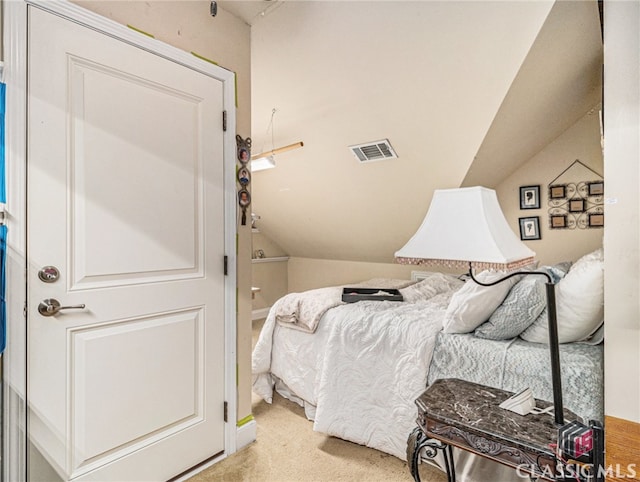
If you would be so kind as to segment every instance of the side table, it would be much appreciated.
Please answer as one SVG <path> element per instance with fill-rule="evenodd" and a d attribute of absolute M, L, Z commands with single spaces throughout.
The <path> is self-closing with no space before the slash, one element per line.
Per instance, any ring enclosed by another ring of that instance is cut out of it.
<path fill-rule="evenodd" d="M 533 477 L 538 477 L 548 480 L 557 480 L 557 460 L 551 445 L 556 444 L 558 431 L 552 415 L 544 414 L 522 416 L 511 411 L 499 408 L 499 404 L 510 397 L 513 393 L 457 379 L 441 379 L 433 383 L 415 402 L 418 407 L 417 427 L 408 438 L 407 458 L 412 476 L 416 482 L 420 482 L 418 467 L 419 458 L 422 452 L 429 458 L 435 457 L 438 451 L 442 451 L 445 461 L 445 468 L 449 482 L 455 482 L 455 469 L 452 454 L 452 446 L 514 468 Z M 566 423 L 581 419 L 572 412 L 564 410 Z M 545 408 L 552 404 L 542 401 L 536 401 L 539 408 Z"/>

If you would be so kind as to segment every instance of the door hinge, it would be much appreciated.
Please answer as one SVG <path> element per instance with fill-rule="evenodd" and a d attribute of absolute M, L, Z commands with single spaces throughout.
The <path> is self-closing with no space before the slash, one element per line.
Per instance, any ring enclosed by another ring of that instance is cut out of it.
<path fill-rule="evenodd" d="M 23 315 L 26 320 L 27 317 L 28 310 L 27 307 L 27 303 L 25 303 L 23 309 Z"/>
<path fill-rule="evenodd" d="M 224 275 L 227 276 L 228 274 L 228 256 L 225 255 L 224 258 Z"/>
<path fill-rule="evenodd" d="M 226 132 L 227 130 L 227 112 L 225 109 L 222 114 L 223 126 L 223 131 Z"/>
<path fill-rule="evenodd" d="M 223 414 L 224 422 L 228 422 L 228 402 L 226 401 L 225 400 L 224 405 Z"/>

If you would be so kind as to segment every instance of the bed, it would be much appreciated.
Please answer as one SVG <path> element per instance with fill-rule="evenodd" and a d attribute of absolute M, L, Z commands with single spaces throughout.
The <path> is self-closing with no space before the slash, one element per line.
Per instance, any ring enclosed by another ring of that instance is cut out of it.
<path fill-rule="evenodd" d="M 398 286 L 406 301 L 364 301 L 342 304 L 334 297 L 342 292 L 342 287 L 331 287 L 283 297 L 274 304 L 265 322 L 253 353 L 253 391 L 270 403 L 274 390 L 304 407 L 307 417 L 314 422 L 314 430 L 374 448 L 405 459 L 407 436 L 415 426 L 416 411 L 415 400 L 428 384 L 439 378 L 460 378 L 513 391 L 530 386 L 536 398 L 552 400 L 547 345 L 525 340 L 518 336 L 500 340 L 481 338 L 472 331 L 467 333 L 445 333 L 452 304 L 469 285 L 454 276 L 438 273 L 423 273 L 421 282 L 402 286 L 400 280 L 372 280 L 362 286 L 384 283 L 388 286 Z M 602 420 L 603 362 L 602 343 L 594 339 L 593 327 L 589 327 L 590 343 L 562 343 L 561 356 L 565 406 L 585 419 Z M 317 319 L 313 330 L 291 325 L 279 318 L 277 314 L 315 297 L 326 300 L 315 307 Z M 506 304 L 519 283 L 507 288 L 492 311 Z M 561 279 L 556 288 L 559 303 L 570 292 L 568 283 L 561 290 Z M 542 308 L 533 313 L 539 325 L 546 315 Z M 533 321 L 526 329 L 537 335 Z M 580 269 L 575 271 L 584 278 Z"/>

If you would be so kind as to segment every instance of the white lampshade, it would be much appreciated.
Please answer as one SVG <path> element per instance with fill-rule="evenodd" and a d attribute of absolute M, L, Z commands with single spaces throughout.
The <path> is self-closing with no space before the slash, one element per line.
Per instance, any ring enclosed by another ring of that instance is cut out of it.
<path fill-rule="evenodd" d="M 295 143 L 258 154 L 251 157 L 251 168 L 252 172 L 256 172 L 262 170 L 274 168 L 276 167 L 275 160 L 275 155 L 299 148 L 304 146 L 304 142 L 300 141 Z"/>
<path fill-rule="evenodd" d="M 509 226 L 501 210 L 495 191 L 487 188 L 477 186 L 467 188 L 436 190 L 427 214 L 418 230 L 405 246 L 395 253 L 398 262 L 405 264 L 440 264 L 452 267 L 467 267 L 470 262 L 474 268 L 487 269 L 512 269 L 528 265 L 534 262 L 535 253 L 522 243 Z"/>
<path fill-rule="evenodd" d="M 269 156 L 261 157 L 251 160 L 251 172 L 255 172 L 267 169 L 275 168 L 275 163 L 273 155 Z"/>

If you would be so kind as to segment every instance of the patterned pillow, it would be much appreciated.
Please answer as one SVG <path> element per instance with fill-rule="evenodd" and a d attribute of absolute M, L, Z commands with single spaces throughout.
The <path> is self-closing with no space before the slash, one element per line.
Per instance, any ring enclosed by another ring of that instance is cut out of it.
<path fill-rule="evenodd" d="M 545 285 L 547 278 L 539 275 L 533 276 L 527 275 L 513 287 L 503 302 L 494 312 L 489 319 L 475 330 L 475 335 L 481 338 L 497 340 L 504 340 L 513 338 L 519 335 L 532 324 L 533 324 L 546 307 L 546 294 Z M 544 266 L 536 271 L 544 271 L 551 275 L 554 282 L 558 282 L 569 269 L 570 264 L 562 263 L 554 266 Z"/>
<path fill-rule="evenodd" d="M 546 297 L 543 276 L 526 276 L 513 287 L 506 298 L 485 323 L 479 326 L 474 332 L 477 337 L 495 340 L 504 340 L 516 337 L 534 322 L 546 306 Z"/>

